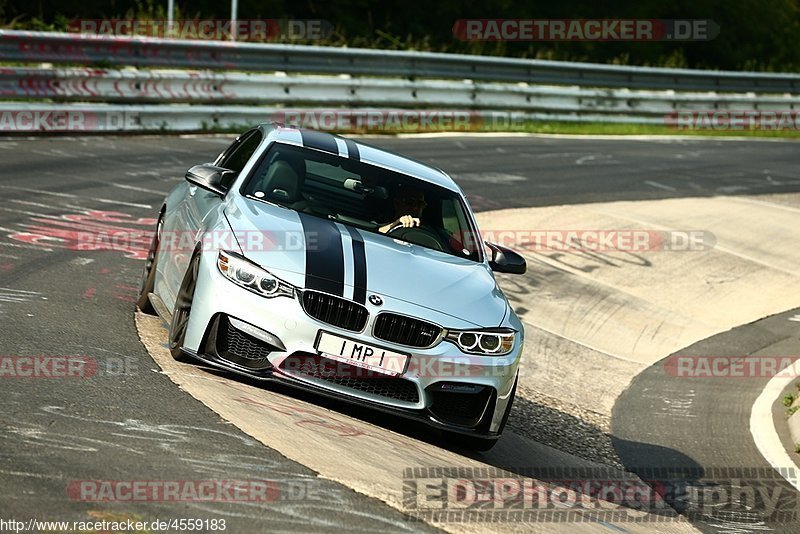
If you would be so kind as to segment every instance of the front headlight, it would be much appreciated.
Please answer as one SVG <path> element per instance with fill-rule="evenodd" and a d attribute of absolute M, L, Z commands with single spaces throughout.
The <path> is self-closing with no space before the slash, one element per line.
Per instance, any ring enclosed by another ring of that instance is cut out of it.
<path fill-rule="evenodd" d="M 498 356 L 508 354 L 513 348 L 516 335 L 515 331 L 508 329 L 493 329 L 489 330 L 467 330 L 463 331 L 455 330 L 450 330 L 446 336 L 445 339 L 456 344 L 462 351 L 469 354 Z"/>
<path fill-rule="evenodd" d="M 283 296 L 293 298 L 295 293 L 293 286 L 279 279 L 267 271 L 259 267 L 237 254 L 231 252 L 219 251 L 217 264 L 220 272 L 227 278 L 236 284 L 255 293 L 268 298 Z"/>

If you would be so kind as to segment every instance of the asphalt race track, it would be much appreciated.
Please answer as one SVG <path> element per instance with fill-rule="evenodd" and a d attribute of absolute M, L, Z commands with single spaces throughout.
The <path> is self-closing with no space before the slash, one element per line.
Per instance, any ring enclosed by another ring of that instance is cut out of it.
<path fill-rule="evenodd" d="M 228 137 L 152 137 L 0 138 L 0 192 L 4 201 L 0 206 L 0 355 L 7 358 L 82 357 L 93 364 L 91 376 L 26 379 L 20 376 L 1 380 L 3 408 L 0 422 L 0 503 L 17 518 L 68 519 L 124 517 L 145 518 L 226 518 L 229 532 L 342 530 L 399 532 L 432 529 L 382 502 L 328 477 L 255 439 L 176 386 L 142 346 L 134 321 L 134 302 L 148 240 L 84 241 L 88 229 L 104 236 L 151 230 L 160 201 L 191 165 L 212 160 L 230 142 Z M 476 211 L 634 201 L 661 201 L 759 196 L 788 210 L 798 210 L 792 194 L 800 192 L 797 143 L 780 141 L 588 139 L 511 136 L 380 138 L 370 141 L 443 168 L 461 184 Z M 610 428 L 618 458 L 628 470 L 657 466 L 659 461 L 701 472 L 705 468 L 768 468 L 754 447 L 746 425 L 751 403 L 765 385 L 761 380 L 717 381 L 702 392 L 695 382 L 664 380 L 662 367 L 650 361 L 615 404 Z M 261 478 L 292 485 L 296 494 L 265 503 L 130 502 L 109 503 L 80 499 L 74 492 L 76 480 L 198 480 L 222 478 L 239 480 Z M 524 416 L 532 401 L 515 403 L 516 427 L 487 455 L 450 451 L 504 469 L 591 465 L 569 451 L 536 443 L 521 427 L 538 424 Z M 772 348 L 784 354 L 798 354 L 797 339 L 784 315 L 709 338 L 687 348 L 682 354 L 744 350 L 749 354 Z M 798 531 L 800 527 L 792 518 L 758 523 L 740 515 L 724 524 L 713 517 L 691 516 L 694 527 L 710 532 Z M 334 403 L 282 390 L 282 394 L 320 405 L 360 424 L 383 425 L 439 448 L 445 445 L 402 424 Z M 682 398 L 694 387 L 690 411 L 668 411 L 656 418 L 664 399 Z M 536 293 L 515 304 L 527 309 L 536 307 Z M 602 524 L 594 526 L 618 531 L 630 525 Z M 401 472 L 397 472 L 396 491 L 402 487 Z M 315 460 L 337 463 L 334 456 Z"/>

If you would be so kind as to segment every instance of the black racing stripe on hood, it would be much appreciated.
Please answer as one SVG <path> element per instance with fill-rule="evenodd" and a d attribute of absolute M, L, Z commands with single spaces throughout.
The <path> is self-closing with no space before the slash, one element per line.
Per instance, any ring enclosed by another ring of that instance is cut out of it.
<path fill-rule="evenodd" d="M 367 276 L 367 270 L 365 248 L 365 244 L 363 238 L 357 229 L 347 226 L 346 227 L 351 237 L 353 244 L 354 270 L 354 300 L 361 304 L 366 304 Z"/>
<path fill-rule="evenodd" d="M 349 139 L 344 139 L 345 144 L 348 152 L 348 158 L 354 160 L 360 160 L 360 153 L 357 144 L 353 140 Z"/>
<path fill-rule="evenodd" d="M 302 225 L 306 243 L 306 263 L 305 288 L 327 292 L 342 297 L 344 293 L 344 263 L 342 237 L 340 231 L 333 222 L 302 213 L 298 213 Z"/>
<path fill-rule="evenodd" d="M 338 147 L 335 137 L 331 134 L 327 133 L 310 130 L 300 130 L 303 144 L 306 147 L 324 151 L 330 153 L 337 155 L 339 154 Z"/>

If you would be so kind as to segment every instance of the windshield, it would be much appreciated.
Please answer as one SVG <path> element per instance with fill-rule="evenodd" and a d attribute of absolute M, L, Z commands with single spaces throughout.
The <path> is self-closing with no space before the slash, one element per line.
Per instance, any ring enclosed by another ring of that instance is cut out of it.
<path fill-rule="evenodd" d="M 252 199 L 265 201 L 376 233 L 475 261 L 481 261 L 479 242 L 459 194 L 410 176 L 332 154 L 300 147 L 275 143 L 260 161 L 242 187 L 241 193 Z"/>

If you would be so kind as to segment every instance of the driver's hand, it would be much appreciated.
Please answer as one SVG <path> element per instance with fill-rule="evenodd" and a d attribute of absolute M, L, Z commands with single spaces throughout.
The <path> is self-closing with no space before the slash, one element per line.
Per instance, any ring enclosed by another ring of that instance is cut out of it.
<path fill-rule="evenodd" d="M 420 219 L 413 217 L 409 215 L 405 215 L 396 220 L 394 224 L 402 224 L 403 227 L 407 228 L 414 227 L 418 227 L 420 224 Z"/>

